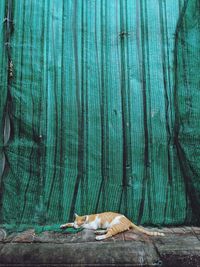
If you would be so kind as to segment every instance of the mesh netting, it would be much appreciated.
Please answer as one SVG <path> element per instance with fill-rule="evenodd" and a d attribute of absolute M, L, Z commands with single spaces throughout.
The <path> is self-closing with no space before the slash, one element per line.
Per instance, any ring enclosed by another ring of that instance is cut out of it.
<path fill-rule="evenodd" d="M 136 223 L 159 225 L 200 224 L 200 129 L 199 125 L 200 111 L 199 105 L 200 101 L 200 5 L 198 0 L 178 1 L 170 0 L 158 1 L 134 0 L 130 1 L 102 0 L 89 1 L 79 0 L 10 1 L 0 0 L 0 18 L 7 18 L 0 24 L 1 30 L 0 52 L 1 56 L 0 89 L 1 93 L 0 104 L 1 127 L 0 144 L 2 177 L 1 182 L 1 224 L 10 229 L 19 229 L 34 226 L 41 230 L 46 225 L 58 231 L 58 225 L 72 219 L 74 212 L 85 214 L 107 211 L 115 211 L 123 213 Z"/>

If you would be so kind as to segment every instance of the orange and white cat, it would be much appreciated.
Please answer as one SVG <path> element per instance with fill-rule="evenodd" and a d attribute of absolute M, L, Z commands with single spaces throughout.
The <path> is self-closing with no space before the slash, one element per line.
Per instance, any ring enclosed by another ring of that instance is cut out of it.
<path fill-rule="evenodd" d="M 126 231 L 130 229 L 134 229 L 141 232 L 151 236 L 164 236 L 164 234 L 163 233 L 155 232 L 151 232 L 144 229 L 134 224 L 128 219 L 123 215 L 117 213 L 111 212 L 103 212 L 105 213 L 93 214 L 89 215 L 79 216 L 75 213 L 75 221 L 72 223 L 67 223 L 60 226 L 63 229 L 69 227 L 73 227 L 76 229 L 80 228 L 87 229 L 95 230 L 96 235 L 97 233 L 96 240 L 102 240 L 110 237 L 122 232 Z M 98 229 L 104 229 L 102 230 L 96 230 Z"/>

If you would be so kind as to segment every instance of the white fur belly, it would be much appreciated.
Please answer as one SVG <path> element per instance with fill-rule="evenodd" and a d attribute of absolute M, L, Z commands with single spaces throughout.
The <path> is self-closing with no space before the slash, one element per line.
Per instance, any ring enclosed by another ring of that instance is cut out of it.
<path fill-rule="evenodd" d="M 98 215 L 94 221 L 85 223 L 84 226 L 85 229 L 98 230 L 96 229 L 100 228 L 100 221 L 101 221 L 99 217 L 98 219 Z"/>
<path fill-rule="evenodd" d="M 103 229 L 106 229 L 110 227 L 110 223 L 109 222 L 105 222 L 102 226 Z"/>

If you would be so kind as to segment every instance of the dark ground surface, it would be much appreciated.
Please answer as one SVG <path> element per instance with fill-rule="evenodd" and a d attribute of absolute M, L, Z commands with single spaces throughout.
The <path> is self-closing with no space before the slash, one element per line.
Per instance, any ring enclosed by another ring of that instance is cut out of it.
<path fill-rule="evenodd" d="M 196 267 L 200 267 L 200 228 L 194 227 L 180 227 L 178 228 L 163 228 L 162 231 L 166 235 L 163 237 L 150 237 L 137 232 L 129 231 L 103 241 L 96 241 L 94 232 L 90 230 L 84 230 L 75 234 L 69 234 L 49 232 L 44 232 L 40 234 L 35 234 L 34 230 L 30 230 L 20 233 L 14 233 L 6 236 L 4 230 L 0 230 L 0 267 L 5 266 L 39 266 L 43 267 L 52 266 L 138 266 L 152 266 L 189 267 L 191 266 Z M 158 229 L 150 228 L 154 231 Z"/>

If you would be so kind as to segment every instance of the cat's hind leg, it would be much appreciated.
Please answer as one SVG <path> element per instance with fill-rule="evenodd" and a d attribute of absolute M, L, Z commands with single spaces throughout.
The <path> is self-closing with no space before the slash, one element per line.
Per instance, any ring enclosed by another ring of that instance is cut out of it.
<path fill-rule="evenodd" d="M 97 235 L 95 239 L 99 241 L 99 240 L 103 240 L 108 238 L 112 236 L 108 231 L 106 234 Z"/>
<path fill-rule="evenodd" d="M 130 227 L 125 226 L 127 225 L 117 224 L 119 225 L 115 225 L 107 230 L 107 233 L 102 235 L 96 236 L 95 240 L 96 239 L 97 240 L 101 240 L 106 239 L 115 235 L 119 233 L 123 232 L 130 229 L 128 228 Z"/>
<path fill-rule="evenodd" d="M 97 235 L 102 235 L 107 233 L 109 231 L 107 230 L 96 230 L 95 233 Z"/>
<path fill-rule="evenodd" d="M 106 234 L 100 235 L 95 237 L 97 238 L 94 239 L 99 240 L 103 240 L 113 236 L 113 235 L 117 234 L 116 230 L 113 228 L 109 228 L 111 229 L 108 229 Z"/>

